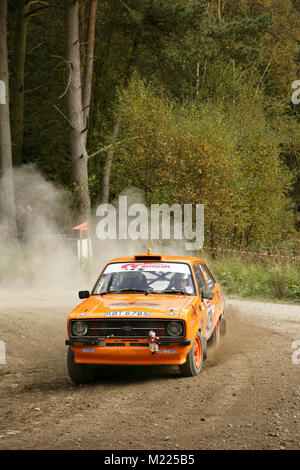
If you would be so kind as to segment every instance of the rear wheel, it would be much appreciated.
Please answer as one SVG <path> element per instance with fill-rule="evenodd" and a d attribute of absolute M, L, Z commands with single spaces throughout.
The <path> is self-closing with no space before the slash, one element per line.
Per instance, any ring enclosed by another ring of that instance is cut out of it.
<path fill-rule="evenodd" d="M 211 339 L 212 344 L 219 344 L 220 340 L 220 318 L 219 318 L 215 327 L 212 334 Z"/>
<path fill-rule="evenodd" d="M 190 351 L 187 356 L 185 364 L 179 366 L 180 372 L 182 376 L 189 377 L 198 375 L 201 370 L 203 362 L 204 348 L 204 342 L 202 337 L 199 331 L 196 336 L 192 347 Z"/>
<path fill-rule="evenodd" d="M 74 355 L 70 346 L 67 355 L 67 366 L 69 375 L 73 382 L 80 384 L 86 384 L 92 381 L 95 375 L 95 368 L 85 364 L 79 364 L 75 363 Z"/>
<path fill-rule="evenodd" d="M 226 334 L 226 319 L 223 317 L 221 321 L 220 328 L 220 334 L 221 336 L 225 336 Z"/>
<path fill-rule="evenodd" d="M 203 359 L 206 360 L 207 358 L 207 342 L 206 338 L 202 337 L 203 349 Z"/>

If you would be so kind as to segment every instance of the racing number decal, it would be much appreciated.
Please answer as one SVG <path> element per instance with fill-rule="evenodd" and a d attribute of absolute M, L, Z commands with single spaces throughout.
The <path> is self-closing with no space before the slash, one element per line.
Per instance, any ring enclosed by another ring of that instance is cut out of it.
<path fill-rule="evenodd" d="M 212 320 L 212 315 L 214 311 L 215 308 L 214 305 L 211 304 L 210 300 L 206 300 L 205 302 L 207 309 L 207 321 L 206 334 L 208 334 L 211 328 Z"/>
<path fill-rule="evenodd" d="M 206 333 L 208 334 L 210 330 L 211 326 L 212 314 L 212 310 L 210 309 L 208 309 L 207 314 L 207 328 Z"/>

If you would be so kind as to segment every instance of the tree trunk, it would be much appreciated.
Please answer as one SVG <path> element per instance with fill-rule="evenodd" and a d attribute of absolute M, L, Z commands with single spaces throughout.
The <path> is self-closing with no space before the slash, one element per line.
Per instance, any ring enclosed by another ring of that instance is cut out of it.
<path fill-rule="evenodd" d="M 212 221 L 211 220 L 210 227 L 210 244 L 212 248 L 215 248 L 215 240 L 214 236 L 215 232 L 214 229 L 214 225 Z M 212 258 L 215 258 L 216 256 L 216 254 L 214 250 L 213 249 L 211 254 Z"/>
<path fill-rule="evenodd" d="M 221 4 L 221 0 L 218 0 L 218 18 L 220 22 L 221 20 L 221 9 L 222 5 Z"/>
<path fill-rule="evenodd" d="M 7 0 L 1 0 L 0 5 L 0 81 L 4 82 L 5 96 L 3 102 L 5 103 L 0 105 L 0 150 L 1 172 L 1 189 L 0 187 L 2 212 L 4 220 L 4 226 L 14 237 L 17 231 L 16 218 L 16 212 L 14 194 L 14 190 L 12 166 L 11 130 L 10 129 L 9 102 L 9 80 L 8 63 L 7 40 Z"/>
<path fill-rule="evenodd" d="M 78 0 L 65 0 L 66 47 L 66 52 L 67 60 L 70 65 L 70 81 L 67 94 L 69 119 L 72 125 L 70 133 L 72 166 L 72 181 L 75 187 L 74 195 L 75 201 L 75 214 L 74 223 L 81 222 L 88 219 L 90 215 L 90 202 L 88 182 L 88 158 L 85 144 L 84 127 L 84 118 L 82 100 L 82 90 L 80 64 L 79 22 L 78 21 Z"/>
<path fill-rule="evenodd" d="M 94 56 L 95 37 L 96 17 L 98 0 L 92 0 L 90 9 L 89 26 L 88 36 L 87 51 L 87 56 L 84 75 L 84 81 L 83 104 L 84 120 L 86 131 L 84 134 L 86 143 L 87 137 L 87 130 L 89 115 L 91 101 L 92 81 L 93 72 Z"/>
<path fill-rule="evenodd" d="M 102 189 L 101 204 L 105 204 L 108 203 L 109 199 L 109 191 L 110 179 L 111 165 L 114 153 L 114 146 L 112 146 L 108 152 L 107 154 L 102 183 Z M 115 143 L 119 132 L 121 117 L 121 113 L 118 113 L 118 115 L 114 126 L 112 139 L 112 143 Z"/>
<path fill-rule="evenodd" d="M 13 161 L 14 165 L 18 166 L 23 163 L 23 146 L 24 124 L 24 84 L 25 72 L 26 44 L 29 7 L 26 3 L 26 0 L 17 0 L 16 4 L 17 12 L 17 18 L 15 34 L 15 46 L 14 75 L 11 100 L 12 124 Z"/>
<path fill-rule="evenodd" d="M 101 203 L 103 204 L 108 203 L 109 199 L 109 193 L 110 177 L 111 165 L 114 154 L 114 145 L 113 145 L 107 153 L 105 167 L 102 182 L 102 192 Z M 128 68 L 127 75 L 124 82 L 123 89 L 126 90 L 128 86 L 136 61 L 137 56 L 138 38 L 138 32 L 135 38 L 133 44 L 132 52 L 130 62 Z M 112 140 L 112 144 L 116 143 L 120 127 L 121 117 L 121 112 L 119 112 L 117 116 L 113 131 Z"/>
<path fill-rule="evenodd" d="M 79 15 L 80 31 L 80 35 L 81 37 L 85 37 L 85 30 L 86 24 L 85 26 L 86 21 L 85 14 L 85 10 L 86 4 L 84 3 L 82 3 L 79 8 Z"/>

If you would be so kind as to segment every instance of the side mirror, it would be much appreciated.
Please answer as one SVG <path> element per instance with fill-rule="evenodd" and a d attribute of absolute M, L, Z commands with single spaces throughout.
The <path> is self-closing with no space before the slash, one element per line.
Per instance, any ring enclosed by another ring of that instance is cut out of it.
<path fill-rule="evenodd" d="M 212 300 L 214 296 L 215 295 L 211 292 L 203 289 L 202 293 L 202 297 L 203 299 L 207 299 Z"/>
<path fill-rule="evenodd" d="M 90 292 L 88 291 L 79 291 L 79 298 L 81 299 L 85 299 L 89 297 L 90 297 Z"/>

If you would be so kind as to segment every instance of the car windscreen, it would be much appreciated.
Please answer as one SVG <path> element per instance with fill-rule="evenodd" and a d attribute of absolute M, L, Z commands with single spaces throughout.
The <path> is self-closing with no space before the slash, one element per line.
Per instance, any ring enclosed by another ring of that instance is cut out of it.
<path fill-rule="evenodd" d="M 94 295 L 98 295 L 108 293 L 145 292 L 161 294 L 184 293 L 182 294 L 196 295 L 191 270 L 189 265 L 185 263 L 165 262 L 124 262 L 122 263 L 112 263 L 107 266 L 98 281 L 92 293 Z"/>

